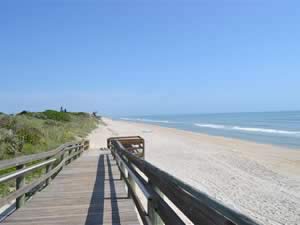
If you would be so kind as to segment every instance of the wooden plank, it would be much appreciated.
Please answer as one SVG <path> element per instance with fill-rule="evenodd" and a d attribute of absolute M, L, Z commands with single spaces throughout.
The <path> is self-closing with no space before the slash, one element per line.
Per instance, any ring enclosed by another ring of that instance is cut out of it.
<path fill-rule="evenodd" d="M 115 162 L 109 154 L 94 150 L 84 151 L 82 156 L 75 161 L 65 167 L 50 184 L 47 188 L 33 196 L 33 198 L 23 207 L 18 210 L 6 219 L 2 224 L 21 225 L 29 224 L 38 225 L 77 225 L 81 224 L 88 225 L 118 224 L 131 225 L 138 225 L 139 223 L 132 199 L 128 200 L 124 181 L 120 180 L 120 173 Z"/>
<path fill-rule="evenodd" d="M 81 153 L 83 150 L 76 152 L 70 156 L 64 159 L 53 169 L 48 173 L 43 176 L 42 176 L 33 182 L 27 185 L 21 187 L 17 190 L 9 195 L 1 199 L 0 200 L 0 206 L 2 206 L 6 204 L 9 204 L 12 200 L 17 199 L 25 194 L 29 192 L 33 189 L 47 180 L 52 176 L 55 174 L 65 165 L 66 161 L 75 156 Z"/>

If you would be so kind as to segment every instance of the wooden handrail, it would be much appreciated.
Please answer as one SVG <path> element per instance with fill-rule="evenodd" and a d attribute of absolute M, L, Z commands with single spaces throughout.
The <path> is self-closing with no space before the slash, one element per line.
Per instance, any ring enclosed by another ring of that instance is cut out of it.
<path fill-rule="evenodd" d="M 107 139 L 107 147 L 110 148 L 110 145 L 113 140 L 115 140 L 119 141 L 122 145 L 122 146 L 126 148 L 126 150 L 131 152 L 133 153 L 140 158 L 145 158 L 145 143 L 143 138 L 139 136 L 125 136 L 121 137 L 112 137 Z"/>
<path fill-rule="evenodd" d="M 48 151 L 30 155 L 21 156 L 13 159 L 5 160 L 0 161 L 0 170 L 6 169 L 9 168 L 14 167 L 25 164 L 35 161 L 43 159 L 54 156 L 55 155 L 64 150 L 68 146 L 73 145 L 73 143 L 66 143 L 68 144 L 64 144 L 53 150 Z"/>
<path fill-rule="evenodd" d="M 21 176 L 23 176 L 38 169 L 50 164 L 55 163 L 53 162 L 57 160 L 55 158 L 51 158 L 53 159 L 47 160 L 45 161 L 32 166 L 31 167 L 18 170 L 17 171 L 4 176 L 0 177 L 0 184 L 6 182 L 10 180 L 15 179 Z"/>
<path fill-rule="evenodd" d="M 144 224 L 158 224 L 162 223 L 169 224 L 185 224 L 182 216 L 177 213 L 179 211 L 190 221 L 195 224 L 231 225 L 256 225 L 257 223 L 248 217 L 236 211 L 225 206 L 203 193 L 171 175 L 163 171 L 146 161 L 138 157 L 126 149 L 118 139 L 114 138 L 109 140 L 109 147 L 118 164 L 122 175 L 128 187 L 129 192 L 135 203 Z M 148 207 L 144 208 L 139 198 L 135 191 L 135 185 L 137 185 L 146 197 L 148 203 Z M 178 210 L 175 212 L 174 208 Z"/>
<path fill-rule="evenodd" d="M 74 159 L 80 156 L 83 151 L 89 148 L 89 140 L 84 140 L 82 141 L 72 142 L 64 144 L 53 150 L 46 152 L 24 156 L 9 160 L 4 160 L 0 161 L 0 170 L 16 167 L 16 171 L 2 175 L 0 178 L 0 184 L 7 182 L 14 179 L 16 180 L 16 191 L 0 199 L 0 208 L 6 204 L 10 204 L 11 201 L 16 200 L 16 208 L 19 208 L 24 205 L 25 201 L 25 195 L 30 192 L 34 189 L 38 188 L 40 185 L 45 186 L 49 184 L 51 179 L 64 167 L 64 165 L 68 164 Z M 36 180 L 30 183 L 25 185 L 25 175 L 26 175 L 46 166 L 46 174 L 42 176 Z M 65 152 L 69 152 L 67 156 L 65 156 Z"/>

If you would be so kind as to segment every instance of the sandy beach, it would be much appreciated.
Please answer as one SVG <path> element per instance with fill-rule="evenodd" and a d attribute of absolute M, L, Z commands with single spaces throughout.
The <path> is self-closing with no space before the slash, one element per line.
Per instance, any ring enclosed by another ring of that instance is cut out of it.
<path fill-rule="evenodd" d="M 280 224 L 293 225 L 300 224 L 300 150 L 295 150 L 269 145 L 213 136 L 146 124 L 111 120 L 104 117 L 105 126 L 101 125 L 90 134 L 91 148 L 97 148 L 106 146 L 106 139 L 111 136 L 140 135 L 145 139 L 146 153 L 146 160 L 165 171 L 179 178 L 202 191 L 226 205 L 239 211 L 249 216 L 262 224 Z"/>

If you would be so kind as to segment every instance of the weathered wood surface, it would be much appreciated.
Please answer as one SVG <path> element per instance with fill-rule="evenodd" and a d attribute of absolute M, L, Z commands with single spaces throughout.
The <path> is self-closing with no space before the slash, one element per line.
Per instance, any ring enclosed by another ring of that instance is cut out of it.
<path fill-rule="evenodd" d="M 140 215 L 145 224 L 160 224 L 163 222 L 166 224 L 179 225 L 188 223 L 197 224 L 222 225 L 257 225 L 257 223 L 245 215 L 241 214 L 233 209 L 227 207 L 204 193 L 197 190 L 189 185 L 169 174 L 161 170 L 145 160 L 142 160 L 134 154 L 127 150 L 117 138 L 114 138 L 108 143 L 114 156 L 120 164 L 120 171 L 125 170 L 121 168 L 127 167 L 127 169 L 129 176 L 124 175 L 124 179 L 128 184 L 129 190 L 133 193 L 133 197 Z M 148 205 L 147 215 L 145 207 L 136 200 L 138 197 L 134 191 L 135 185 L 130 184 L 132 179 L 139 186 L 145 196 L 147 195 Z M 180 216 L 180 211 L 185 217 Z M 151 221 L 148 223 L 148 219 Z"/>
<path fill-rule="evenodd" d="M 18 210 L 6 219 L 2 224 L 9 224 L 26 225 L 31 224 L 36 225 L 40 224 L 47 225 L 89 225 L 112 224 L 116 225 L 120 224 L 131 225 L 139 224 L 139 223 L 132 199 L 127 198 L 127 194 L 124 181 L 120 179 L 120 172 L 115 162 L 108 151 L 90 150 L 85 152 L 81 157 L 64 168 L 56 178 L 51 183 L 47 188 L 33 196 L 24 207 Z"/>

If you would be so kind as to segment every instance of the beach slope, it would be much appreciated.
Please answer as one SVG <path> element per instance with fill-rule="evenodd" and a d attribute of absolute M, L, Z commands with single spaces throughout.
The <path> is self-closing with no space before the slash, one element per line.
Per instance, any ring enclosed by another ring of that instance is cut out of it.
<path fill-rule="evenodd" d="M 116 136 L 139 135 L 145 138 L 146 152 L 146 160 L 204 192 L 226 205 L 243 213 L 249 216 L 262 224 L 273 225 L 285 224 L 290 225 L 300 224 L 300 150 L 294 150 L 270 145 L 260 144 L 234 139 L 212 136 L 169 128 L 146 124 L 120 121 L 116 121 L 104 118 L 105 126 L 100 126 L 90 134 L 91 147 L 105 147 L 107 137 Z"/>

